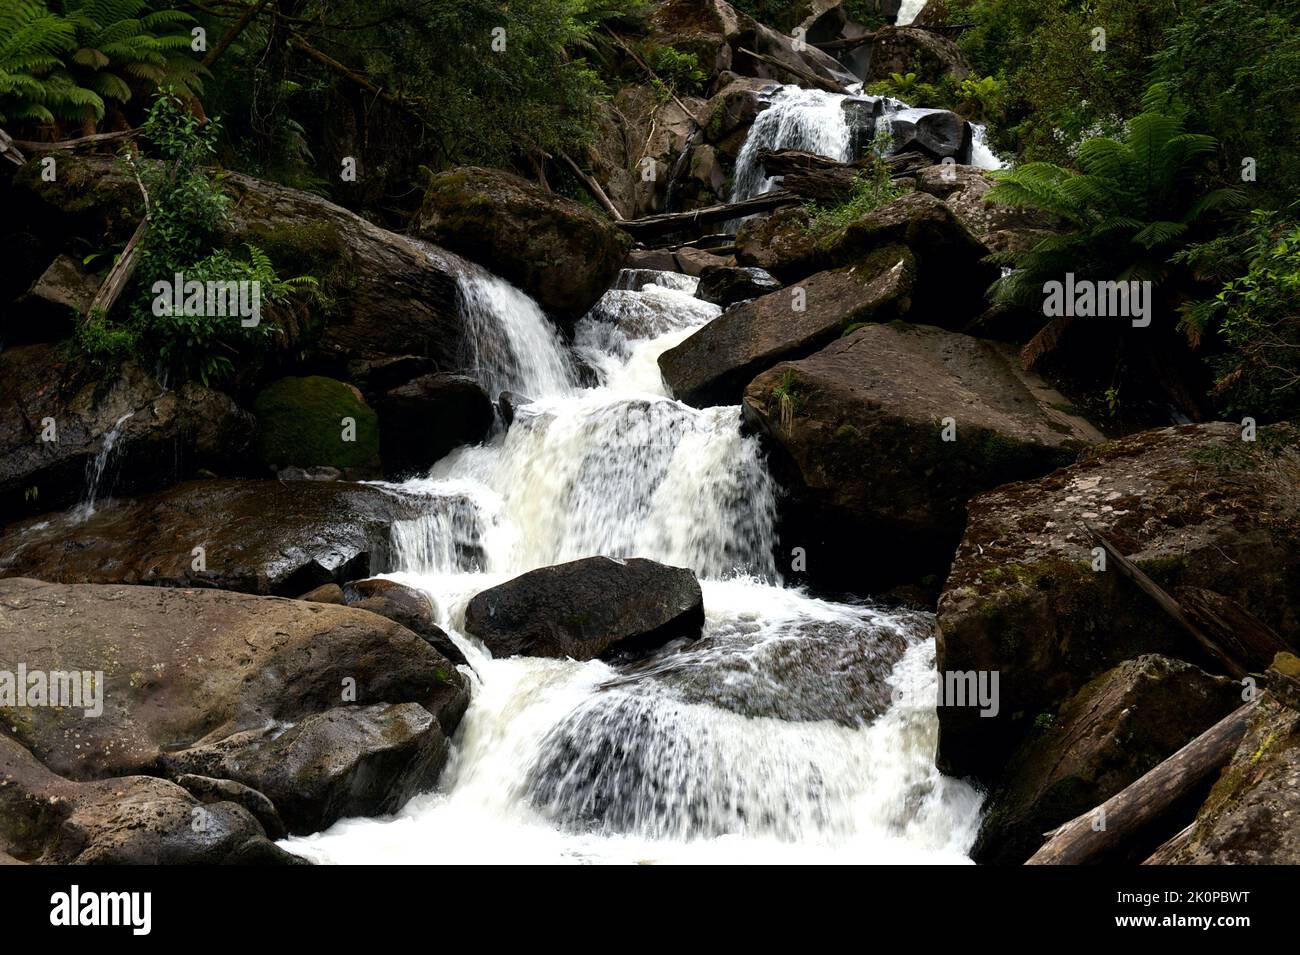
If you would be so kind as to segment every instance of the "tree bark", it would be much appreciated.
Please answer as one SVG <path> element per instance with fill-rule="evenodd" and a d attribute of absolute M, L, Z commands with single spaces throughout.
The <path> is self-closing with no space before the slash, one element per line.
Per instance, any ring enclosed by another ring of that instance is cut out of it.
<path fill-rule="evenodd" d="M 685 212 L 659 214 L 636 219 L 619 221 L 618 225 L 640 240 L 659 238 L 683 230 L 711 223 L 723 222 L 761 212 L 765 212 L 801 201 L 799 197 L 784 191 L 775 191 L 738 202 L 715 205 Z"/>

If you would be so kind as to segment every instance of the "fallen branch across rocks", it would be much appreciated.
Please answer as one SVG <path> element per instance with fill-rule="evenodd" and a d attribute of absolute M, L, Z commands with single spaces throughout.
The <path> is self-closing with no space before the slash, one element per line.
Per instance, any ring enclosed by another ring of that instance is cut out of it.
<path fill-rule="evenodd" d="M 1244 734 L 1258 701 L 1252 701 L 1234 711 L 1127 787 L 1097 807 L 1076 817 L 1052 832 L 1047 842 L 1027 861 L 1026 865 L 1075 865 L 1101 861 L 1150 824 L 1157 821 L 1182 799 L 1204 783 L 1230 760 Z"/>
<path fill-rule="evenodd" d="M 802 198 L 783 190 L 779 190 L 737 202 L 720 204 L 683 212 L 659 214 L 635 219 L 618 221 L 617 225 L 642 242 L 672 235 L 678 232 L 709 224 L 728 221 L 763 212 L 769 212 L 780 207 L 800 202 Z"/>

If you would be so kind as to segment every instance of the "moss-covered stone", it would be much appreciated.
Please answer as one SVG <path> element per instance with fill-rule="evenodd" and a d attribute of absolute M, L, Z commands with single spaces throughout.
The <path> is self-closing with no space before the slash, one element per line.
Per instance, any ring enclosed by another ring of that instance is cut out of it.
<path fill-rule="evenodd" d="M 256 399 L 256 414 L 259 423 L 258 452 L 262 464 L 270 468 L 327 466 L 336 468 L 351 476 L 377 475 L 380 467 L 378 417 L 352 386 L 321 376 L 283 378 L 263 389 Z"/>

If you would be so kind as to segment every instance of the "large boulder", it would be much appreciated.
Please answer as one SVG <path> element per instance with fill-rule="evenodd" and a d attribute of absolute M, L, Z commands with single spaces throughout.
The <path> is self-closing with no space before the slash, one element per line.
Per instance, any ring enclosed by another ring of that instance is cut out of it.
<path fill-rule="evenodd" d="M 801 205 L 785 208 L 764 216 L 756 216 L 742 222 L 736 233 L 736 261 L 743 266 L 761 268 L 786 283 L 798 281 L 815 271 L 822 259 L 817 235 L 813 232 L 811 216 Z"/>
<path fill-rule="evenodd" d="M 835 340 L 854 322 L 894 320 L 907 313 L 915 280 L 915 263 L 909 251 L 903 247 L 889 244 L 857 265 L 815 275 L 795 286 L 763 296 L 729 310 L 658 358 L 663 377 L 679 400 L 698 407 L 737 403 L 746 384 L 757 374 L 780 361 L 805 357 Z"/>
<path fill-rule="evenodd" d="M 631 239 L 611 221 L 577 202 L 547 192 L 536 185 L 510 173 L 477 167 L 463 167 L 435 176 L 429 184 L 421 208 L 412 223 L 412 234 L 444 245 L 486 267 L 531 295 L 544 309 L 567 321 L 581 317 L 612 284 L 626 257 Z"/>
<path fill-rule="evenodd" d="M 273 473 L 287 467 L 307 468 L 330 467 L 351 478 L 378 477 L 380 468 L 380 439 L 378 418 L 355 387 L 324 376 L 285 377 L 265 387 L 257 396 L 255 410 L 258 420 L 258 456 L 263 467 Z"/>
<path fill-rule="evenodd" d="M 237 733 L 288 727 L 347 703 L 416 703 L 437 716 L 444 734 L 453 732 L 468 701 L 468 683 L 455 667 L 415 634 L 382 617 L 352 608 L 222 592 L 105 585 L 60 585 L 19 578 L 0 581 L 0 599 L 7 610 L 0 620 L 0 670 L 33 674 L 84 673 L 80 705 L 15 706 L 8 722 L 11 734 L 55 773 L 82 780 L 137 773 L 156 773 L 185 749 L 211 746 Z M 255 781 L 238 780 L 265 792 Z"/>
<path fill-rule="evenodd" d="M 219 228 L 221 241 L 236 248 L 251 242 L 269 254 L 281 275 L 309 274 L 320 280 L 324 303 L 294 322 L 281 323 L 284 346 L 342 364 L 349 360 L 401 355 L 423 355 L 436 359 L 442 368 L 457 368 L 466 339 L 457 301 L 457 279 L 465 264 L 445 251 L 418 239 L 392 233 L 317 195 L 229 171 L 222 177 L 222 188 L 232 198 L 230 219 Z M 57 181 L 49 184 L 40 178 L 40 163 L 29 163 L 14 175 L 14 214 L 25 216 L 48 233 L 49 254 L 68 250 L 69 236 L 101 235 L 106 243 L 125 243 L 138 224 L 142 212 L 140 191 L 133 177 L 114 156 L 60 157 Z"/>
<path fill-rule="evenodd" d="M 971 853 L 976 862 L 991 864 L 1021 864 L 1043 844 L 1045 833 L 1100 804 L 1130 784 L 1242 704 L 1242 685 L 1226 677 L 1212 676 L 1187 663 L 1151 654 L 1127 661 L 1093 679 L 1061 707 L 1059 714 L 1047 714 L 1009 762 L 1004 786 L 994 792 L 986 806 L 981 832 Z"/>
<path fill-rule="evenodd" d="M 947 159 L 963 164 L 970 162 L 973 133 L 970 123 L 956 113 L 946 110 L 924 110 L 896 116 L 890 118 L 891 154 L 919 152 L 936 161 Z"/>
<path fill-rule="evenodd" d="M 365 706 L 341 706 L 308 717 L 283 732 L 274 726 L 232 734 L 214 743 L 194 747 L 162 757 L 168 774 L 176 777 L 196 775 L 235 781 L 254 788 L 268 797 L 291 834 L 306 834 L 321 830 L 343 817 L 394 813 L 413 796 L 434 788 L 446 760 L 449 746 L 436 718 L 419 704 L 376 704 Z"/>
<path fill-rule="evenodd" d="M 912 192 L 875 209 L 839 228 L 819 233 L 803 208 L 784 210 L 742 225 L 736 236 L 738 264 L 764 268 L 789 286 L 814 272 L 854 263 L 892 244 L 905 244 L 915 258 L 917 272 L 911 301 L 910 320 L 960 330 L 985 308 L 985 291 L 998 274 L 996 267 L 983 261 L 989 251 L 946 202 L 928 193 Z"/>
<path fill-rule="evenodd" d="M 1022 370 L 1015 354 L 1003 346 L 932 327 L 897 322 L 867 325 L 803 360 L 779 364 L 756 377 L 744 391 L 744 419 L 763 433 L 771 444 L 773 469 L 787 490 L 785 525 L 799 531 L 788 543 L 805 548 L 809 577 L 825 585 L 860 591 L 931 579 L 929 589 L 936 590 L 962 532 L 966 501 L 977 493 L 1017 479 L 1044 474 L 1068 462 L 1101 435 L 1084 423 L 1052 407 L 1054 392 Z"/>
<path fill-rule="evenodd" d="M 424 473 L 438 460 L 458 446 L 479 443 L 489 434 L 495 420 L 491 399 L 477 381 L 466 375 L 437 373 L 422 376 L 387 391 L 377 402 L 380 419 L 380 450 L 386 475 L 395 478 Z"/>
<path fill-rule="evenodd" d="M 1233 599 L 1286 638 L 1300 631 L 1300 541 L 1293 531 L 1300 518 L 1300 444 L 1295 429 L 1284 424 L 1261 428 L 1256 442 L 1242 441 L 1242 428 L 1226 422 L 1147 431 L 1096 447 L 1073 465 L 1040 479 L 999 488 L 969 502 L 967 526 L 938 606 L 937 666 L 941 672 L 995 672 L 1000 674 L 1000 712 L 990 719 L 959 705 L 939 707 L 939 762 L 946 771 L 995 784 L 1003 775 L 1007 758 L 1041 714 L 1050 713 L 1099 673 L 1146 652 L 1192 661 L 1210 672 L 1221 672 L 1218 662 L 1202 653 L 1195 642 L 1114 567 L 1101 571 L 1088 526 L 1094 527 L 1167 591 L 1189 584 Z"/>
<path fill-rule="evenodd" d="M 241 806 L 229 800 L 203 804 L 178 784 L 149 776 L 130 776 L 90 782 L 71 781 L 47 769 L 20 744 L 0 733 L 0 851 L 18 861 L 42 864 L 158 865 L 166 864 L 295 864 L 303 861 L 272 844 L 256 818 Z"/>
<path fill-rule="evenodd" d="M 128 493 L 163 486 L 202 468 L 243 474 L 255 424 L 254 419 L 226 395 L 191 382 L 170 390 L 138 366 L 127 364 L 116 373 L 101 378 L 65 365 L 54 345 L 36 344 L 0 350 L 0 520 L 63 507 L 86 500 L 92 491 L 100 498 L 114 492 Z"/>
<path fill-rule="evenodd" d="M 934 31 L 908 26 L 888 26 L 876 31 L 874 39 L 869 48 L 869 64 L 862 80 L 867 83 L 888 79 L 892 73 L 915 73 L 922 82 L 935 83 L 947 78 L 958 82 L 970 76 L 970 66 L 962 52 L 952 40 Z"/>
<path fill-rule="evenodd" d="M 749 129 L 757 115 L 769 105 L 760 94 L 775 88 L 776 84 L 770 80 L 727 74 L 721 87 L 708 101 L 701 113 L 706 140 L 718 151 L 734 162 L 743 145 Z"/>
<path fill-rule="evenodd" d="M 710 266 L 702 271 L 695 295 L 702 300 L 726 308 L 735 304 L 762 296 L 780 289 L 782 284 L 764 270 L 754 267 Z"/>
<path fill-rule="evenodd" d="M 416 500 L 376 486 L 344 482 L 203 480 L 183 483 L 155 494 L 103 503 L 89 519 L 75 513 L 48 515 L 9 526 L 0 540 L 0 577 L 32 577 L 53 582 L 145 584 L 179 587 L 211 587 L 250 593 L 294 596 L 328 582 L 341 583 L 386 569 L 391 526 L 395 521 L 415 519 L 421 513 Z"/>
<path fill-rule="evenodd" d="M 518 655 L 565 657 L 582 660 L 654 648 L 678 637 L 698 638 L 703 624 L 703 607 L 701 587 L 691 571 L 639 558 L 620 560 L 604 557 L 592 557 L 531 571 L 476 595 L 467 607 L 464 629 L 499 657 Z"/>
<path fill-rule="evenodd" d="M 6 345 L 60 340 L 72 332 L 77 317 L 87 313 L 100 284 L 100 277 L 85 270 L 77 260 L 66 254 L 59 254 L 28 291 L 0 316 L 0 338 Z"/>
<path fill-rule="evenodd" d="M 1188 836 L 1164 862 L 1179 865 L 1300 865 L 1300 829 L 1294 822 L 1300 810 L 1300 712 L 1265 693 L 1235 753 L 1199 811 Z"/>

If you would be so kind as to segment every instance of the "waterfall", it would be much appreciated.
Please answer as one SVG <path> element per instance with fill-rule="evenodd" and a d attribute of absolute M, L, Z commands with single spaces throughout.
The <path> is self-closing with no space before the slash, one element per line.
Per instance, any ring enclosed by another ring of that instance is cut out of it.
<path fill-rule="evenodd" d="M 902 0 L 896 19 L 896 26 L 904 26 L 912 24 L 915 19 L 926 5 L 927 0 Z"/>
<path fill-rule="evenodd" d="M 579 389 L 554 358 L 515 350 L 535 312 L 506 284 L 477 278 L 484 341 L 512 343 L 502 352 L 476 345 L 496 387 L 505 382 L 529 394 L 509 429 L 480 446 L 460 448 L 399 490 L 426 500 L 425 515 L 392 528 L 392 578 L 427 591 L 443 627 L 466 656 L 473 693 L 437 792 L 415 798 L 392 818 L 343 820 L 323 833 L 286 840 L 286 848 L 320 862 L 854 861 L 963 862 L 977 830 L 981 798 L 974 788 L 937 772 L 933 616 L 820 600 L 783 586 L 774 551 L 776 490 L 756 439 L 741 432 L 739 407 L 694 409 L 672 399 L 658 372 L 657 356 L 718 315 L 718 308 L 693 297 L 694 284 L 672 274 L 627 271 L 574 331 L 574 354 L 592 370 L 590 386 Z M 466 605 L 476 593 L 532 568 L 595 554 L 645 557 L 693 569 L 701 579 L 707 620 L 700 640 L 669 645 L 634 663 L 493 657 L 463 630 Z"/>
<path fill-rule="evenodd" d="M 122 425 L 136 413 L 132 410 L 119 417 L 112 428 L 102 436 L 100 449 L 86 467 L 86 492 L 82 501 L 74 510 L 77 520 L 84 520 L 95 514 L 95 504 L 109 464 L 121 432 Z"/>
<path fill-rule="evenodd" d="M 798 149 L 841 161 L 850 160 L 851 130 L 843 105 L 847 96 L 792 86 L 780 86 L 775 91 L 759 94 L 768 105 L 757 115 L 738 156 L 735 171 L 732 201 L 738 201 L 765 193 L 772 188 L 773 180 L 764 175 L 758 157 L 761 150 Z"/>

